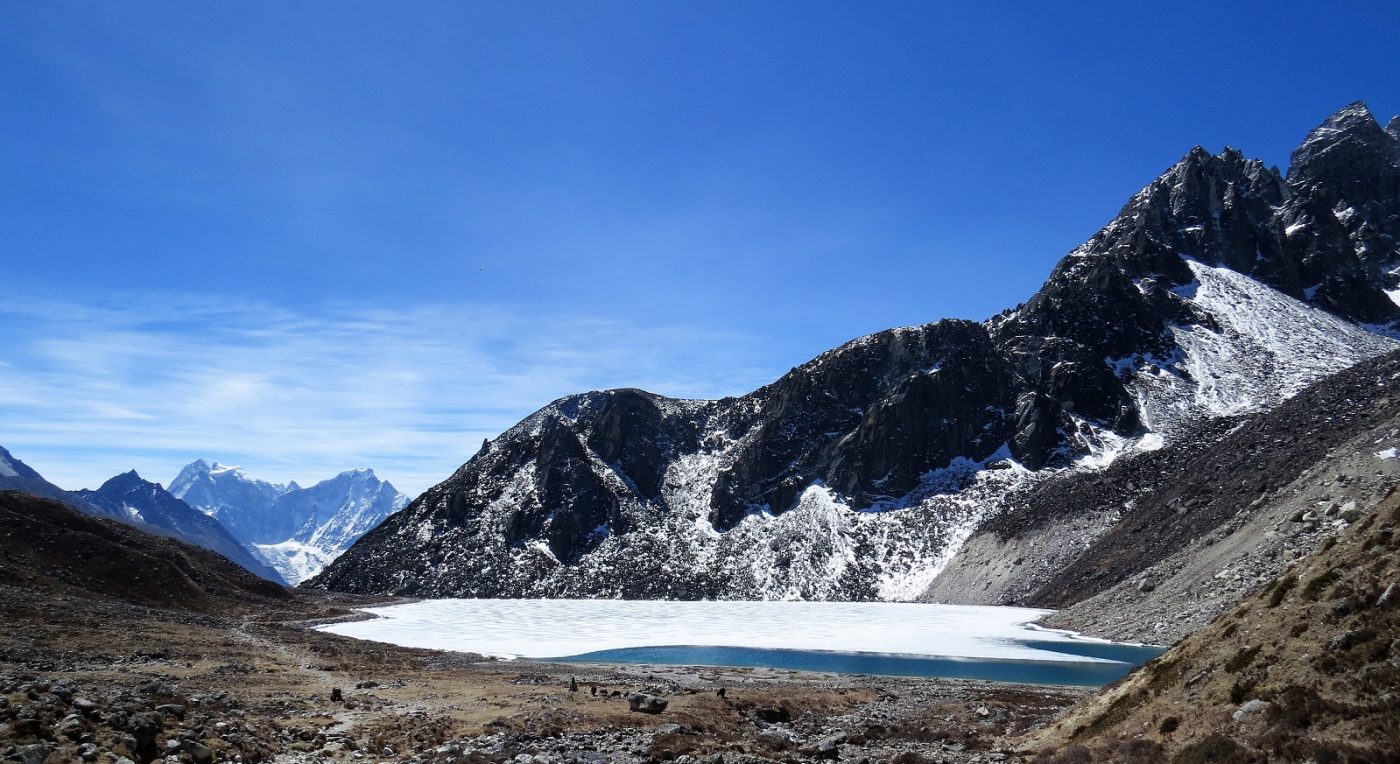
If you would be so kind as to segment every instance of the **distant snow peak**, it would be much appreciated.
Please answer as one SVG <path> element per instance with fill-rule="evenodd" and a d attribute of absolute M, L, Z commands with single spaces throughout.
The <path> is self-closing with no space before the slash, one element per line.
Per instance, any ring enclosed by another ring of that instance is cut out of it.
<path fill-rule="evenodd" d="M 408 501 L 387 482 L 379 480 L 369 468 L 352 469 L 305 489 L 296 483 L 274 484 L 249 477 L 240 467 L 199 459 L 186 466 L 172 483 L 171 492 L 222 523 L 237 538 L 294 585 L 315 574 L 386 517 L 404 507 Z"/>
<path fill-rule="evenodd" d="M 275 569 L 292 585 L 315 575 L 335 558 L 321 547 L 290 540 L 276 544 L 259 544 L 253 545 L 259 556 Z"/>

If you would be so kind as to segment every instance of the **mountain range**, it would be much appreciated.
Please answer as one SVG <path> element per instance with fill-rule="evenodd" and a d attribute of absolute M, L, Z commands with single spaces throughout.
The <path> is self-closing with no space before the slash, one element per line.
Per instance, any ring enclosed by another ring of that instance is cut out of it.
<path fill-rule="evenodd" d="M 583 393 L 552 402 L 487 444 L 455 473 L 364 537 L 309 584 L 338 590 L 428 596 L 574 596 L 703 598 L 913 599 L 944 596 L 938 579 L 961 570 L 999 519 L 1044 514 L 1074 486 L 1118 462 L 1217 446 L 1236 427 L 1357 363 L 1394 351 L 1400 309 L 1400 121 L 1383 129 L 1363 103 L 1353 103 L 1312 130 L 1293 154 L 1286 175 L 1229 147 L 1216 155 L 1197 146 L 1133 197 L 1107 226 L 1063 259 L 1031 299 L 984 322 L 947 320 L 865 336 L 831 350 L 748 395 L 714 401 L 678 400 L 630 389 Z M 1060 556 L 1045 564 L 1065 566 L 1132 515 L 1131 499 L 1125 507 L 1087 503 L 1061 511 L 1053 527 Z M 975 601 L 992 596 L 958 589 L 955 599 Z"/>
<path fill-rule="evenodd" d="M 86 514 L 113 519 L 164 537 L 178 539 L 219 553 L 261 577 L 281 583 L 283 579 L 217 521 L 195 510 L 166 491 L 158 484 L 145 481 L 133 470 L 112 478 L 95 490 L 66 491 L 44 479 L 39 473 L 0 446 L 0 490 L 9 489 L 60 501 Z"/>
<path fill-rule="evenodd" d="M 170 492 L 226 527 L 293 585 L 315 574 L 359 538 L 409 502 L 389 482 L 380 480 L 371 469 L 349 470 L 305 489 L 295 483 L 273 484 L 249 477 L 239 468 L 200 460 L 185 466 L 171 484 Z"/>
<path fill-rule="evenodd" d="M 43 478 L 40 474 L 0 446 L 0 490 L 14 490 L 60 501 L 86 514 L 115 520 L 217 552 L 263 578 L 293 585 L 315 573 L 367 531 L 407 503 L 407 499 L 368 469 L 350 470 L 305 489 L 293 483 L 275 485 L 247 477 L 241 469 L 198 460 L 183 468 L 169 489 L 141 478 L 134 470 L 112 478 L 95 490 L 66 491 Z"/>

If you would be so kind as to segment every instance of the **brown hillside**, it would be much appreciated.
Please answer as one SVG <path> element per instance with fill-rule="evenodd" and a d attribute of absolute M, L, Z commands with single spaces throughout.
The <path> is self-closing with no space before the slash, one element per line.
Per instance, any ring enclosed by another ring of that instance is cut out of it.
<path fill-rule="evenodd" d="M 1224 616 L 1180 642 L 1174 648 L 1026 740 L 1025 749 L 1039 751 L 1038 762 L 1318 762 L 1400 762 L 1400 494 L 1391 494 L 1318 553 L 1300 562 Z"/>
<path fill-rule="evenodd" d="M 111 599 L 153 607 L 204 612 L 232 612 L 251 606 L 288 601 L 292 595 L 286 588 L 260 578 L 214 552 L 166 538 L 156 536 L 116 522 L 85 515 L 58 501 L 12 491 L 0 491 L 0 586 L 18 587 L 71 596 Z"/>

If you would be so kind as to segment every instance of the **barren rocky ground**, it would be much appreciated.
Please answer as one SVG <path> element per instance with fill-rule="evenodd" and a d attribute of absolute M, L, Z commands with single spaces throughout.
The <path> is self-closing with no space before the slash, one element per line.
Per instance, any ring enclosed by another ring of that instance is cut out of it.
<path fill-rule="evenodd" d="M 24 762 L 399 761 L 434 762 L 504 762 L 779 761 L 815 758 L 912 762 L 1016 762 L 1024 758 L 1006 751 L 1012 738 L 1043 723 L 1085 695 L 1087 691 L 999 684 L 700 667 L 574 666 L 489 661 L 470 655 L 407 649 L 311 631 L 309 619 L 341 616 L 347 603 L 334 598 L 299 598 L 294 607 L 259 607 L 238 615 L 202 615 L 0 587 L 0 757 Z M 625 696 L 639 689 L 667 699 L 668 707 L 659 716 L 630 712 Z"/>

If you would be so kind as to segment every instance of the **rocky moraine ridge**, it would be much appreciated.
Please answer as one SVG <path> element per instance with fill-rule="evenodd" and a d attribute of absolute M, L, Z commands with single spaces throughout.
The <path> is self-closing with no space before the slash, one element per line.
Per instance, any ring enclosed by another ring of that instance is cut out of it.
<path fill-rule="evenodd" d="M 1400 294 L 1400 124 L 1383 129 L 1363 104 L 1348 105 L 1312 131 L 1294 154 L 1286 175 L 1230 148 L 1217 155 L 1197 147 L 1134 197 L 1110 224 L 1062 260 L 1032 299 L 983 323 L 949 320 L 870 335 L 823 354 L 752 394 L 715 401 L 678 401 L 638 390 L 591 392 L 555 401 L 492 441 L 451 476 L 367 535 L 310 583 L 316 588 L 429 596 L 568 596 L 909 599 L 925 591 L 967 539 L 992 518 L 1035 502 L 1047 485 L 1206 432 L 1223 438 L 1230 419 L 1270 409 L 1316 381 L 1395 348 Z"/>

